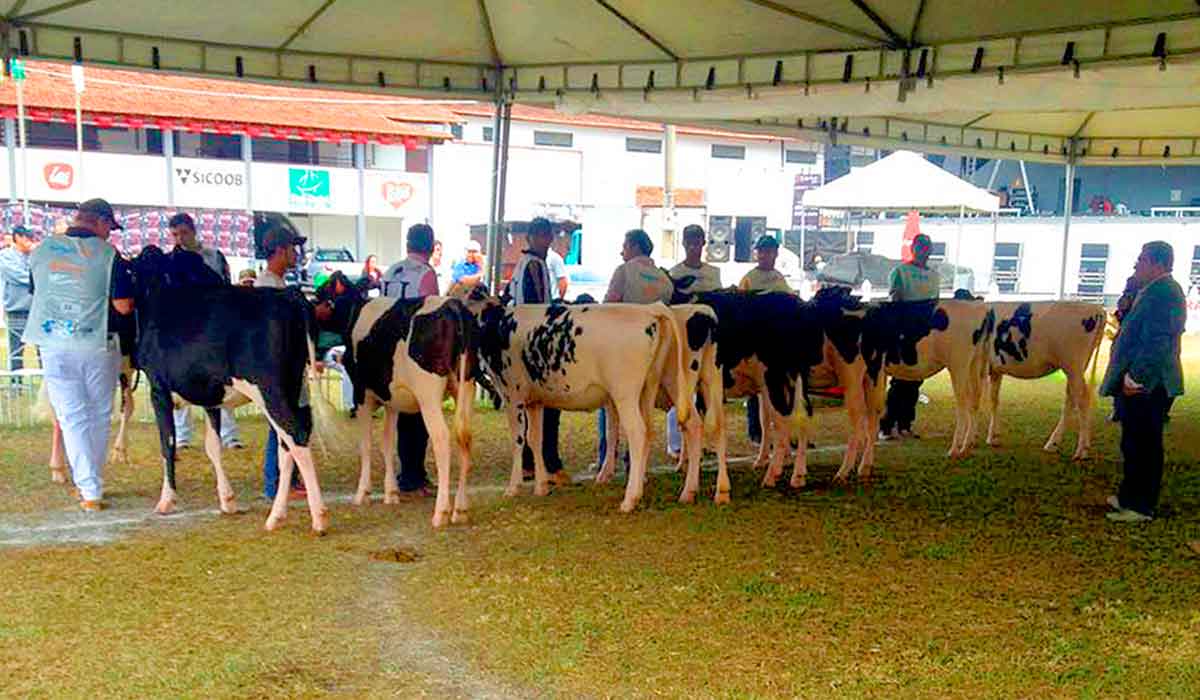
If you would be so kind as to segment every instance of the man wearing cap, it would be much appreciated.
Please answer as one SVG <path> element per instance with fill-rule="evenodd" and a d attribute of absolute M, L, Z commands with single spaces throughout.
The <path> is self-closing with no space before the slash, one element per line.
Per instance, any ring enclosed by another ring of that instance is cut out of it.
<path fill-rule="evenodd" d="M 406 258 L 390 266 L 382 278 L 382 292 L 384 296 L 401 299 L 416 299 L 438 294 L 439 290 L 436 272 L 429 261 L 434 249 L 434 231 L 428 224 L 417 224 L 408 229 L 406 241 Z M 428 434 L 422 415 L 418 413 L 408 414 L 398 412 L 396 421 L 397 435 L 397 449 L 400 466 L 400 472 L 397 478 L 401 495 L 410 497 L 430 495 L 425 467 L 428 439 Z"/>
<path fill-rule="evenodd" d="M 483 280 L 484 261 L 480 243 L 474 240 L 468 240 L 463 260 L 457 262 L 452 266 L 451 279 L 452 285 L 461 283 L 469 287 L 476 285 Z"/>
<path fill-rule="evenodd" d="M 929 268 L 928 262 L 933 249 L 932 241 L 928 235 L 921 233 L 914 237 L 911 244 L 912 261 L 901 264 L 893 270 L 890 280 L 890 294 L 893 302 L 910 302 L 935 300 L 939 297 L 940 277 L 936 271 Z M 912 423 L 915 417 L 921 381 L 908 381 L 892 377 L 888 391 L 885 413 L 880 422 L 880 438 L 885 440 L 897 437 L 917 437 L 912 430 Z"/>
<path fill-rule="evenodd" d="M 772 236 L 762 235 L 754 243 L 756 266 L 746 273 L 739 282 L 738 289 L 743 291 L 760 293 L 775 292 L 794 293 L 784 277 L 775 267 L 778 255 L 779 241 Z M 759 397 L 755 395 L 748 398 L 746 403 L 748 436 L 752 443 L 762 443 L 762 432 Z"/>
<path fill-rule="evenodd" d="M 181 212 L 172 216 L 168 222 L 169 230 L 175 242 L 172 256 L 178 251 L 188 251 L 200 255 L 206 266 L 221 276 L 226 284 L 231 284 L 230 270 L 227 260 L 218 249 L 203 247 L 197 237 L 194 219 L 187 213 Z M 229 409 L 220 408 L 220 438 L 222 447 L 240 449 L 244 447 L 239 438 L 238 428 L 233 413 Z M 191 435 L 191 407 L 184 406 L 173 410 L 176 436 L 176 447 L 181 449 L 189 447 Z"/>
<path fill-rule="evenodd" d="M 670 270 L 669 274 L 678 291 L 684 294 L 696 294 L 718 290 L 722 287 L 720 269 L 701 260 L 707 236 L 701 226 L 692 224 L 684 227 L 682 234 L 682 244 L 685 254 L 685 259 Z M 673 459 L 677 458 L 682 448 L 682 434 L 676 418 L 676 408 L 672 407 L 668 412 L 667 418 L 668 456 Z"/>
<path fill-rule="evenodd" d="M 253 268 L 245 268 L 238 275 L 238 285 L 246 287 L 252 287 L 256 286 L 257 274 Z"/>
<path fill-rule="evenodd" d="M 262 250 L 267 256 L 266 268 L 256 278 L 254 286 L 260 288 L 286 289 L 287 285 L 284 278 L 288 270 L 294 267 L 300 255 L 300 251 L 307 239 L 282 226 L 272 226 L 263 236 Z M 274 500 L 278 488 L 279 474 L 279 450 L 277 436 L 273 428 L 268 425 L 268 435 L 265 446 L 263 471 L 264 481 L 264 497 L 270 501 Z M 297 490 L 304 489 L 297 475 L 298 470 L 293 472 L 292 488 Z"/>
<path fill-rule="evenodd" d="M 3 300 L 8 332 L 8 371 L 16 371 L 24 368 L 23 359 L 24 346 L 22 336 L 26 328 L 32 302 L 32 290 L 30 278 L 30 257 L 37 244 L 35 236 L 27 227 L 18 225 L 12 229 L 12 244 L 0 251 L 0 277 L 3 281 Z"/>
<path fill-rule="evenodd" d="M 50 238 L 30 256 L 33 297 L 24 341 L 41 347 L 47 391 L 53 410 L 62 427 L 64 446 L 84 511 L 99 511 L 103 506 L 103 468 L 106 456 L 112 407 L 121 361 L 119 342 L 116 332 L 118 317 L 131 315 L 134 305 L 134 283 L 130 266 L 107 241 L 112 230 L 122 228 L 115 218 L 110 204 L 99 198 L 81 203 L 66 236 Z"/>

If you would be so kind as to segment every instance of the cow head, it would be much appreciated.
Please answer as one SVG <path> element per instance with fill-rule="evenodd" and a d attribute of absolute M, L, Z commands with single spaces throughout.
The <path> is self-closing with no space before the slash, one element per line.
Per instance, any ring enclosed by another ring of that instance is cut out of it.
<path fill-rule="evenodd" d="M 315 318 L 320 330 L 338 334 L 348 341 L 349 335 L 360 310 L 368 300 L 365 279 L 359 283 L 354 283 L 341 271 L 335 271 L 321 287 L 316 290 Z"/>

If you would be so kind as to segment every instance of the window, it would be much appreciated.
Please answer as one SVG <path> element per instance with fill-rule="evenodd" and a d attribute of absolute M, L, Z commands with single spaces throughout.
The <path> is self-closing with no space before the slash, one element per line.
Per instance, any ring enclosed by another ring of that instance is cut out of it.
<path fill-rule="evenodd" d="M 1109 251 L 1109 244 L 1082 244 L 1077 292 L 1080 297 L 1098 298 L 1103 295 L 1106 281 L 1106 270 Z"/>
<path fill-rule="evenodd" d="M 203 133 L 191 133 L 175 131 L 174 136 L 175 155 L 186 157 L 240 160 L 243 156 L 242 151 L 242 137 L 238 135 L 227 135 Z"/>
<path fill-rule="evenodd" d="M 785 162 L 793 164 L 816 164 L 817 160 L 817 152 L 793 149 L 785 149 Z"/>
<path fill-rule="evenodd" d="M 850 150 L 850 163 L 852 167 L 863 167 L 876 161 L 881 155 L 874 149 L 856 146 L 852 146 Z"/>
<path fill-rule="evenodd" d="M 1016 293 L 1019 279 L 1021 256 L 1021 243 L 995 243 L 992 276 L 994 282 L 1001 293 Z"/>
<path fill-rule="evenodd" d="M 406 149 L 405 158 L 405 172 L 428 173 L 429 169 L 429 160 L 430 148 L 422 149 Z"/>
<path fill-rule="evenodd" d="M 649 153 L 657 154 L 662 152 L 662 143 L 661 139 L 640 138 L 634 137 L 626 137 L 626 151 L 632 152 Z"/>
<path fill-rule="evenodd" d="M 855 245 L 855 249 L 860 252 L 868 254 L 872 252 L 874 241 L 874 232 L 864 231 L 860 231 L 856 233 Z"/>
<path fill-rule="evenodd" d="M 161 131 L 148 129 L 138 129 L 114 127 L 100 127 L 84 123 L 82 136 L 83 150 L 90 151 L 138 155 L 143 154 L 162 155 Z M 29 147 L 56 149 L 76 149 L 76 128 L 74 122 L 35 122 L 26 120 L 26 142 Z"/>
<path fill-rule="evenodd" d="M 252 141 L 252 157 L 255 161 L 343 167 L 353 167 L 353 148 L 351 143 L 314 142 L 295 140 L 258 138 Z"/>
<path fill-rule="evenodd" d="M 534 132 L 534 141 L 535 145 L 569 148 L 573 146 L 573 134 L 566 132 L 535 131 Z"/>
<path fill-rule="evenodd" d="M 462 140 L 464 133 L 464 129 L 462 124 L 452 124 L 450 128 L 452 137 L 457 140 Z"/>
<path fill-rule="evenodd" d="M 482 137 L 483 141 L 488 142 L 492 142 L 494 135 L 494 131 L 493 127 L 487 126 L 482 127 Z"/>
<path fill-rule="evenodd" d="M 937 263 L 945 262 L 946 256 L 946 242 L 933 242 L 932 246 L 932 251 L 929 260 L 930 262 Z"/>
<path fill-rule="evenodd" d="M 1200 245 L 1196 245 L 1194 249 L 1189 278 L 1191 288 L 1200 288 Z"/>
<path fill-rule="evenodd" d="M 738 145 L 713 144 L 711 154 L 713 158 L 734 159 L 745 159 L 745 147 Z"/>

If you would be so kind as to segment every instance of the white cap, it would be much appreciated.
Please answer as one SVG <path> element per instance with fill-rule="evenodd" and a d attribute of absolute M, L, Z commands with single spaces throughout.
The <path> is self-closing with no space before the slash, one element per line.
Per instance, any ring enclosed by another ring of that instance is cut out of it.
<path fill-rule="evenodd" d="M 480 252 L 482 249 L 481 244 L 473 239 L 472 239 L 467 242 L 466 247 L 466 251 Z"/>

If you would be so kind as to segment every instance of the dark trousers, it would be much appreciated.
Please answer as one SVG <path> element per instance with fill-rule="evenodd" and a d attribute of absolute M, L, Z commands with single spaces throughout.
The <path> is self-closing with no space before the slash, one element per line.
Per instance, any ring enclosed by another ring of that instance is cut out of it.
<path fill-rule="evenodd" d="M 553 474 L 561 470 L 563 465 L 558 449 L 558 437 L 561 411 L 557 409 L 543 408 L 542 432 L 543 441 L 541 446 L 543 459 L 547 472 Z M 534 456 L 528 444 L 522 450 L 522 463 L 524 471 L 531 472 L 535 471 Z"/>
<path fill-rule="evenodd" d="M 264 489 L 264 497 L 272 501 L 276 496 L 280 474 L 279 465 L 279 447 L 277 435 L 274 429 L 269 427 L 265 445 L 263 469 Z M 290 487 L 296 489 L 302 482 L 299 473 L 298 465 L 294 464 Z"/>
<path fill-rule="evenodd" d="M 746 407 L 746 415 L 748 436 L 751 442 L 762 443 L 762 430 L 760 414 L 759 398 L 757 394 L 747 398 Z"/>
<path fill-rule="evenodd" d="M 398 484 L 400 491 L 414 491 L 426 486 L 425 460 L 429 436 L 422 415 L 418 413 L 408 414 L 398 412 L 396 421 L 397 439 L 397 448 L 399 464 Z"/>
<path fill-rule="evenodd" d="M 1121 423 L 1122 429 L 1120 445 L 1123 459 L 1123 477 L 1117 497 L 1122 507 L 1148 515 L 1153 515 L 1160 495 L 1164 458 L 1163 431 L 1168 399 L 1164 389 L 1160 387 L 1149 393 L 1122 397 Z"/>
<path fill-rule="evenodd" d="M 899 430 L 911 430 L 916 414 L 916 406 L 918 402 L 922 381 L 910 381 L 892 378 L 887 392 L 885 413 L 880 422 L 880 431 L 890 433 L 893 427 Z"/>

